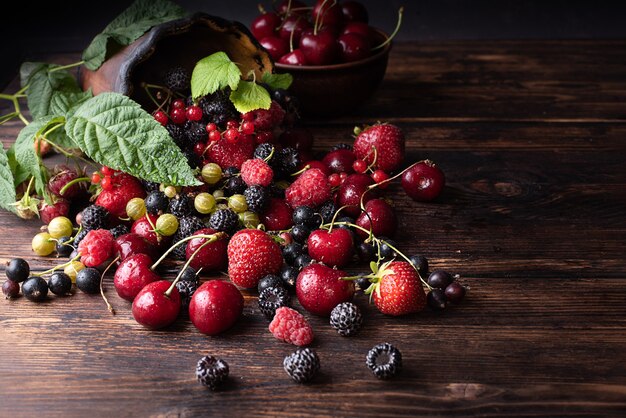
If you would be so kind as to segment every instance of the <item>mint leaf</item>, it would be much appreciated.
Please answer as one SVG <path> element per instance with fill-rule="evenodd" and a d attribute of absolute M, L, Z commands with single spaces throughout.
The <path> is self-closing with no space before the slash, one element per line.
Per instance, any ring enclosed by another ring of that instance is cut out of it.
<path fill-rule="evenodd" d="M 90 90 L 84 92 L 82 91 L 74 92 L 76 91 L 56 92 L 51 99 L 49 109 L 49 113 L 55 115 L 66 115 L 72 108 L 81 104 L 92 97 L 94 97 Z"/>
<path fill-rule="evenodd" d="M 185 157 L 169 135 L 166 129 L 161 125 L 137 103 L 125 96 L 117 93 L 103 93 L 83 103 L 69 116 L 65 128 L 67 133 L 83 152 L 98 163 L 130 174 L 146 180 L 174 185 L 197 185 L 201 184 L 194 176 Z"/>
<path fill-rule="evenodd" d="M 237 89 L 242 73 L 235 63 L 232 62 L 226 53 L 222 52 L 217 52 L 198 61 L 193 71 L 191 79 L 191 92 L 194 99 L 214 92 L 228 86 L 233 90 Z"/>
<path fill-rule="evenodd" d="M 291 85 L 293 81 L 293 77 L 288 73 L 280 74 L 275 74 L 268 72 L 264 72 L 262 76 L 262 82 L 268 85 L 272 90 L 281 89 L 288 89 Z"/>
<path fill-rule="evenodd" d="M 82 58 L 85 62 L 85 66 L 91 70 L 97 70 L 103 63 L 107 59 L 125 46 L 129 45 L 140 37 L 153 27 L 166 22 L 184 17 L 186 13 L 183 8 L 167 0 L 137 0 L 106 26 L 103 31 L 95 37 L 83 53 Z"/>
<path fill-rule="evenodd" d="M 54 64 L 36 63 L 28 62 L 21 65 L 20 76 L 22 86 L 29 86 L 26 92 L 28 107 L 33 118 L 36 119 L 51 114 L 51 103 L 56 95 L 62 93 L 66 94 L 82 92 L 75 79 L 67 70 L 55 70 L 59 65 Z"/>
<path fill-rule="evenodd" d="M 16 200 L 16 192 L 12 170 L 9 164 L 9 160 L 4 148 L 0 146 L 0 207 L 11 212 L 16 213 L 16 208 L 13 204 Z"/>
<path fill-rule="evenodd" d="M 245 81 L 241 80 L 236 90 L 232 91 L 230 95 L 230 99 L 238 112 L 245 113 L 259 109 L 269 109 L 271 105 L 271 99 L 267 90 L 253 82 Z"/>
<path fill-rule="evenodd" d="M 43 166 L 39 157 L 36 153 L 34 147 L 34 142 L 37 137 L 54 124 L 62 123 L 64 117 L 46 116 L 35 120 L 21 130 L 15 142 L 15 160 L 22 168 L 35 178 L 35 189 L 39 195 L 43 196 L 49 201 L 49 195 L 46 188 L 48 177 L 47 169 Z"/>

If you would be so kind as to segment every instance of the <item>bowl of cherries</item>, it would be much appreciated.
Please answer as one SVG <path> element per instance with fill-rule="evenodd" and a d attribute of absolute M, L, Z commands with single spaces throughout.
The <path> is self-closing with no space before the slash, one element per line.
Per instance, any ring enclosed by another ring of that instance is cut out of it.
<path fill-rule="evenodd" d="M 309 6 L 298 0 L 282 0 L 270 11 L 260 8 L 261 14 L 254 19 L 250 26 L 251 31 L 275 62 L 275 70 L 279 73 L 290 73 L 293 77 L 293 83 L 290 89 L 298 99 L 303 116 L 339 115 L 349 113 L 370 98 L 377 89 L 384 77 L 393 38 L 400 27 L 403 9 L 398 11 L 398 24 L 391 35 L 369 25 L 368 11 L 363 4 L 352 0 L 317 0 L 313 6 Z"/>

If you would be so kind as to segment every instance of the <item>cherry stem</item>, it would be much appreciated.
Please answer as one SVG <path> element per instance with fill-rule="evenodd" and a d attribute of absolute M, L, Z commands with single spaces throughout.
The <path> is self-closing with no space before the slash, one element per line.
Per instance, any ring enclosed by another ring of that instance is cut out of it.
<path fill-rule="evenodd" d="M 151 231 L 154 232 L 157 238 L 157 242 L 161 242 L 162 238 L 162 236 L 161 234 L 157 232 L 157 229 L 155 225 L 152 221 L 150 215 L 151 214 L 146 213 L 145 217 L 152 229 Z"/>
<path fill-rule="evenodd" d="M 392 181 L 401 176 L 407 171 L 418 164 L 423 163 L 429 162 L 429 160 L 422 160 L 412 164 L 403 170 L 399 173 L 393 176 L 378 183 L 368 186 L 368 191 L 377 187 L 381 185 Z"/>
<path fill-rule="evenodd" d="M 269 162 L 273 156 L 275 152 L 275 148 L 273 145 L 270 154 L 263 160 L 267 163 L 269 163 Z"/>
<path fill-rule="evenodd" d="M 198 238 L 202 238 L 211 239 L 215 237 L 217 238 L 210 242 L 213 242 L 224 237 L 226 233 L 220 232 L 208 235 L 202 234 L 192 235 L 188 237 L 182 239 L 176 243 L 171 246 L 150 268 L 152 270 L 156 269 L 157 266 L 179 245 L 192 239 Z"/>
<path fill-rule="evenodd" d="M 82 182 L 89 182 L 91 178 L 87 177 L 81 177 L 72 180 L 67 183 L 60 189 L 59 193 L 62 197 L 64 195 L 68 188 L 72 187 L 75 184 Z"/>
<path fill-rule="evenodd" d="M 296 172 L 291 174 L 291 176 L 295 176 L 299 175 L 303 173 L 309 169 L 311 168 L 310 165 L 307 164 L 300 170 Z"/>
<path fill-rule="evenodd" d="M 107 272 L 113 264 L 115 264 L 119 259 L 120 261 L 120 256 L 117 256 L 106 268 L 103 272 L 100 279 L 100 293 L 108 309 L 111 313 L 113 315 L 115 315 L 115 311 L 111 304 L 109 302 L 107 298 L 104 293 L 103 285 L 104 277 Z"/>
<path fill-rule="evenodd" d="M 46 274 L 52 273 L 58 269 L 63 268 L 72 264 L 73 262 L 78 260 L 81 256 L 81 254 L 79 254 L 70 260 L 62 264 L 56 266 L 50 269 L 46 270 L 42 272 L 34 273 L 32 273 L 33 276 L 37 276 L 40 277 Z"/>
<path fill-rule="evenodd" d="M 393 33 L 383 42 L 377 46 L 372 48 L 371 50 L 373 51 L 382 48 L 386 45 L 391 42 L 398 32 L 401 26 L 404 8 L 404 6 L 401 6 L 398 11 L 398 19 L 396 27 Z"/>
<path fill-rule="evenodd" d="M 177 276 L 169 287 L 164 294 L 168 299 L 177 283 L 179 281 L 183 274 L 197 254 L 206 246 L 211 243 L 217 241 L 220 237 L 219 235 L 224 233 L 217 233 L 215 234 L 209 235 L 207 241 L 200 245 L 189 258 L 183 266 Z"/>
<path fill-rule="evenodd" d="M 340 211 L 346 208 L 355 205 L 344 205 L 337 210 L 333 216 L 333 217 L 331 220 L 330 226 L 328 230 L 328 233 L 331 233 L 334 226 L 335 221 Z"/>

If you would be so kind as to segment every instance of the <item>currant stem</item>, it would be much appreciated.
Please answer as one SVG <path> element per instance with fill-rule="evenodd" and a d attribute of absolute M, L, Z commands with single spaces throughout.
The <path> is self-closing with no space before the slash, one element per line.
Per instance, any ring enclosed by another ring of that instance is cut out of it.
<path fill-rule="evenodd" d="M 151 270 L 155 270 L 158 265 L 179 245 L 192 239 L 199 238 L 203 238 L 213 240 L 209 242 L 214 242 L 224 237 L 226 233 L 220 232 L 216 232 L 218 233 L 207 235 L 203 234 L 193 235 L 182 239 L 176 243 L 171 246 L 150 268 Z"/>
<path fill-rule="evenodd" d="M 174 288 L 191 262 L 200 251 L 207 245 L 218 240 L 214 237 L 218 234 L 213 234 L 212 238 L 209 239 L 197 248 L 194 252 L 189 258 L 183 266 L 177 276 L 172 283 L 165 293 L 164 293 L 166 297 L 169 297 Z"/>
<path fill-rule="evenodd" d="M 67 189 L 76 184 L 80 182 L 90 181 L 90 177 L 81 177 L 72 180 L 62 187 L 59 192 L 59 193 L 62 197 L 67 190 Z"/>
<path fill-rule="evenodd" d="M 328 233 L 331 233 L 334 226 L 335 221 L 340 211 L 350 206 L 354 206 L 352 205 L 344 205 L 336 211 L 331 220 L 330 226 L 328 230 Z"/>
<path fill-rule="evenodd" d="M 104 277 L 107 272 L 113 264 L 115 264 L 119 259 L 120 261 L 120 256 L 117 256 L 106 268 L 101 275 L 100 282 L 100 293 L 108 309 L 111 313 L 111 314 L 115 315 L 115 311 L 111 304 L 109 302 L 104 293 L 103 286 Z"/>
<path fill-rule="evenodd" d="M 33 276 L 37 276 L 40 277 L 46 274 L 52 273 L 58 269 L 63 268 L 78 260 L 81 256 L 81 254 L 79 254 L 67 262 L 63 263 L 45 271 L 36 273 L 32 273 Z"/>
<path fill-rule="evenodd" d="M 404 9 L 404 6 L 401 6 L 398 11 L 398 19 L 396 27 L 391 35 L 383 42 L 377 46 L 372 48 L 371 50 L 373 51 L 382 48 L 386 45 L 391 42 L 398 32 L 401 26 Z"/>

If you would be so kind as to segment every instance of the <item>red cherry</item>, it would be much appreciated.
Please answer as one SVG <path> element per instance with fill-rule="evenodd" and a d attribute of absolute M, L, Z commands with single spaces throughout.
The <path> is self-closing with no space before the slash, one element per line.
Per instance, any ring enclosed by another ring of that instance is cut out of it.
<path fill-rule="evenodd" d="M 443 172 L 430 159 L 413 166 L 403 173 L 401 183 L 407 195 L 416 201 L 430 201 L 438 197 L 445 185 L 445 177 Z"/>
<path fill-rule="evenodd" d="M 327 176 L 331 175 L 332 173 L 331 171 L 326 164 L 321 161 L 317 160 L 311 160 L 305 161 L 306 157 L 300 159 L 305 162 L 304 165 L 308 165 L 310 169 L 315 168 L 319 169 Z"/>
<path fill-rule="evenodd" d="M 177 99 L 172 102 L 171 107 L 173 109 L 185 109 L 185 102 L 181 99 Z"/>
<path fill-rule="evenodd" d="M 197 329 L 201 332 L 208 335 L 216 335 L 226 330 L 232 326 L 240 316 L 243 310 L 244 300 L 240 291 L 230 282 L 219 280 L 211 280 L 202 284 L 193 295 L 189 307 L 189 315 L 192 322 Z"/>
<path fill-rule="evenodd" d="M 322 229 L 314 230 L 309 236 L 307 241 L 308 253 L 315 260 L 321 262 L 329 266 L 343 267 L 349 264 L 352 259 L 353 251 L 353 241 L 351 233 L 347 228 L 334 228 L 331 232 Z"/>
<path fill-rule="evenodd" d="M 348 0 L 341 3 L 341 9 L 343 17 L 345 21 L 356 21 L 361 22 L 368 23 L 369 18 L 367 9 L 364 5 L 356 1 Z"/>
<path fill-rule="evenodd" d="M 303 53 L 300 49 L 294 49 L 293 51 L 283 56 L 277 61 L 282 64 L 302 66 L 307 64 L 306 58 Z"/>
<path fill-rule="evenodd" d="M 122 262 L 129 257 L 136 254 L 144 254 L 150 257 L 151 260 L 156 260 L 158 253 L 157 248 L 149 241 L 140 235 L 133 233 L 130 233 L 119 236 L 115 241 L 115 247 L 116 253 Z"/>
<path fill-rule="evenodd" d="M 152 262 L 151 257 L 146 254 L 138 253 L 125 258 L 119 265 L 114 275 L 114 285 L 117 292 L 120 297 L 129 301 L 133 301 L 140 291 L 148 284 L 162 279 L 150 269 Z"/>
<path fill-rule="evenodd" d="M 272 59 L 276 61 L 289 52 L 289 40 L 275 36 L 268 36 L 263 38 L 259 42 L 267 51 L 272 58 Z"/>
<path fill-rule="evenodd" d="M 380 237 L 380 236 L 391 237 L 394 235 L 397 229 L 397 218 L 394 210 L 384 199 L 373 199 L 365 203 L 365 211 L 360 214 L 355 223 L 368 231 L 371 227 L 374 235 Z M 363 239 L 367 238 L 368 234 L 358 229 L 355 232 Z"/>
<path fill-rule="evenodd" d="M 339 35 L 338 42 L 341 48 L 340 54 L 342 62 L 349 62 L 358 61 L 367 58 L 371 53 L 371 48 L 369 40 L 361 35 L 354 33 Z"/>
<path fill-rule="evenodd" d="M 311 28 L 311 24 L 304 18 L 300 16 L 295 15 L 291 15 L 284 20 L 282 25 L 279 30 L 279 37 L 288 42 L 288 45 L 292 44 L 294 46 L 299 44 L 302 35 L 304 31 Z"/>
<path fill-rule="evenodd" d="M 165 126 L 167 123 L 169 119 L 166 113 L 162 111 L 159 110 L 159 111 L 154 112 L 153 116 L 155 120 L 163 126 Z"/>
<path fill-rule="evenodd" d="M 343 20 L 343 16 L 341 7 L 337 1 L 327 0 L 318 0 L 315 5 L 312 11 L 312 20 L 317 23 L 317 27 L 326 26 L 340 26 Z"/>
<path fill-rule="evenodd" d="M 338 194 L 338 202 L 339 206 L 349 206 L 344 209 L 344 212 L 350 216 L 355 217 L 359 215 L 360 211 L 359 205 L 361 201 L 361 197 L 368 189 L 368 187 L 374 183 L 371 177 L 365 174 L 350 174 L 340 186 Z M 363 198 L 364 203 L 376 197 L 376 190 L 374 189 L 367 192 Z"/>
<path fill-rule="evenodd" d="M 306 9 L 307 5 L 302 2 L 297 0 L 282 0 L 276 7 L 276 11 L 280 14 L 306 14 Z"/>
<path fill-rule="evenodd" d="M 210 142 L 214 142 L 218 141 L 221 137 L 220 131 L 214 130 L 210 132 L 209 133 L 209 140 Z"/>
<path fill-rule="evenodd" d="M 304 34 L 301 38 L 299 46 L 307 62 L 311 65 L 325 65 L 334 63 L 337 59 L 340 49 L 336 39 L 330 32 L 319 32 L 317 35 L 313 34 Z"/>
<path fill-rule="evenodd" d="M 135 221 L 131 227 L 131 232 L 139 235 L 145 238 L 152 244 L 158 247 L 162 247 L 165 243 L 165 237 L 160 236 L 155 233 L 154 230 L 158 216 L 154 215 L 146 214 L 147 215 Z M 150 222 L 148 221 L 147 216 L 151 217 L 150 218 Z"/>
<path fill-rule="evenodd" d="M 185 122 L 186 120 L 186 114 L 184 109 L 176 108 L 175 108 L 170 111 L 170 117 L 175 124 L 181 124 Z"/>
<path fill-rule="evenodd" d="M 298 127 L 294 127 L 286 130 L 280 135 L 279 140 L 281 144 L 285 147 L 290 147 L 294 148 L 298 150 L 310 150 L 312 147 L 314 141 L 313 136 L 310 131 L 304 128 Z"/>
<path fill-rule="evenodd" d="M 343 29 L 342 34 L 347 34 L 351 33 L 360 35 L 369 40 L 371 40 L 374 34 L 373 30 L 370 26 L 365 23 L 359 22 L 349 22 Z"/>
<path fill-rule="evenodd" d="M 346 149 L 337 149 L 326 154 L 322 160 L 333 172 L 338 173 L 344 172 L 348 173 L 353 171 L 353 165 L 356 159 L 356 157 L 353 151 Z"/>
<path fill-rule="evenodd" d="M 268 12 L 270 13 L 265 13 L 258 16 L 251 22 L 250 28 L 252 33 L 256 39 L 260 39 L 264 38 L 268 36 L 274 36 L 276 31 L 281 22 L 280 17 L 275 13 Z"/>
<path fill-rule="evenodd" d="M 241 132 L 247 135 L 249 135 L 253 134 L 255 129 L 254 124 L 252 121 L 243 121 L 241 125 Z"/>
<path fill-rule="evenodd" d="M 181 300 L 179 290 L 174 286 L 169 296 L 164 293 L 170 288 L 172 283 L 166 280 L 161 280 L 147 284 L 137 295 L 132 304 L 132 312 L 133 316 L 137 322 L 146 327 L 152 329 L 157 329 L 165 327 L 173 323 L 178 316 L 181 306 Z"/>
<path fill-rule="evenodd" d="M 189 265 L 198 271 L 201 267 L 204 271 L 214 271 L 225 270 L 227 266 L 227 239 L 221 239 L 206 245 L 200 249 L 201 246 L 207 242 L 207 238 L 193 238 L 187 243 L 186 252 L 186 257 L 187 261 L 198 249 L 198 251 Z M 193 235 L 208 235 L 216 233 L 216 230 L 209 228 L 204 228 L 195 232 Z"/>
<path fill-rule="evenodd" d="M 269 206 L 260 217 L 267 230 L 272 231 L 287 230 L 293 226 L 293 222 L 292 217 L 293 211 L 290 206 L 286 203 L 284 199 L 276 198 L 271 198 Z"/>
<path fill-rule="evenodd" d="M 113 190 L 114 186 L 113 179 L 108 175 L 101 179 L 101 186 L 103 190 L 107 190 L 108 191 Z"/>
<path fill-rule="evenodd" d="M 332 309 L 340 303 L 346 302 L 352 299 L 354 292 L 354 285 L 352 281 L 348 280 L 341 280 L 341 277 L 345 277 L 349 275 L 342 271 L 328 267 L 322 264 L 315 263 L 303 268 L 296 280 L 296 291 L 297 297 L 301 305 L 308 311 L 317 315 L 327 316 L 331 314 Z"/>
<path fill-rule="evenodd" d="M 360 160 L 355 160 L 352 166 L 355 172 L 358 173 L 365 173 L 365 172 L 367 169 L 367 163 L 363 160 L 358 159 Z"/>
<path fill-rule="evenodd" d="M 192 105 L 186 108 L 186 116 L 188 120 L 193 121 L 198 121 L 202 119 L 203 113 L 202 109 L 198 106 L 194 105 Z"/>
<path fill-rule="evenodd" d="M 101 181 L 101 177 L 100 173 L 96 172 L 94 172 L 91 177 L 91 182 L 94 184 L 99 184 Z"/>

